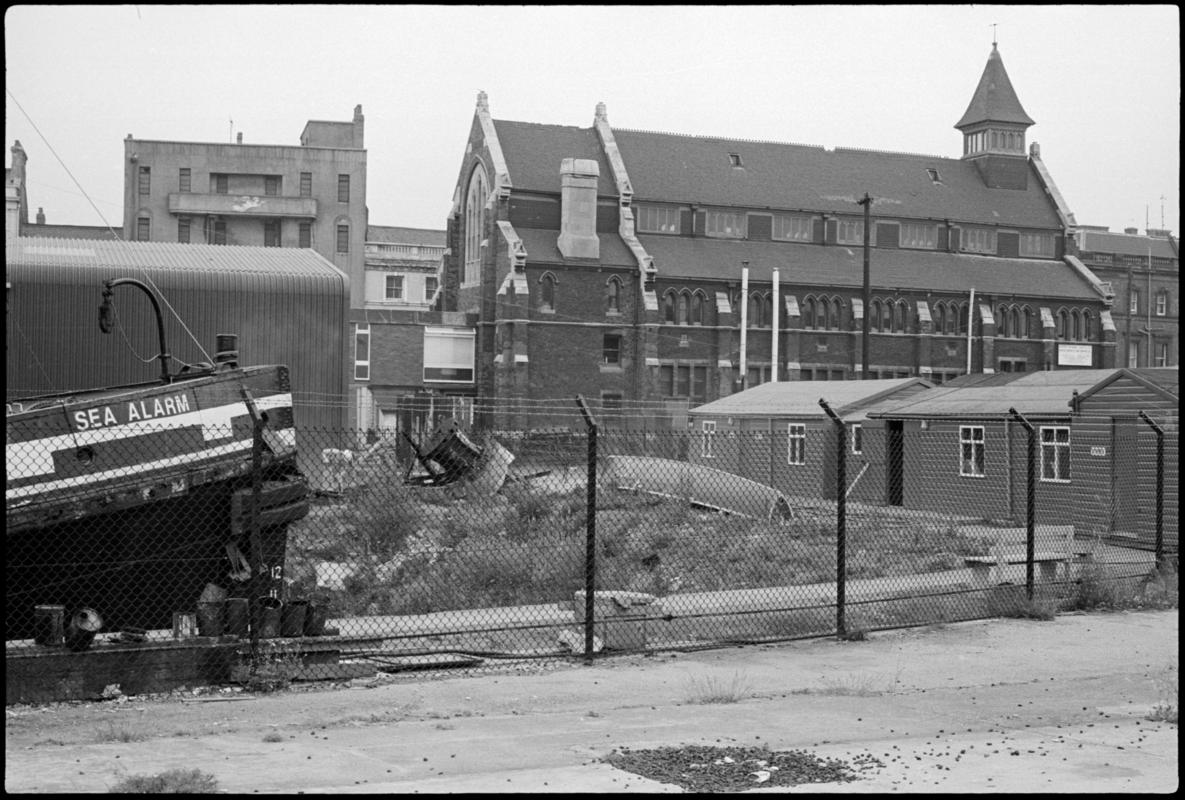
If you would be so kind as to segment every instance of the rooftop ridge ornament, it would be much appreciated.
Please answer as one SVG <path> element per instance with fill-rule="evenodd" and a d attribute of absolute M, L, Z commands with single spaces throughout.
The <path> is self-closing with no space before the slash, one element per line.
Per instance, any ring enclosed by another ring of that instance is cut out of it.
<path fill-rule="evenodd" d="M 487 94 L 484 90 L 478 91 L 476 107 L 478 111 L 483 111 L 487 113 L 489 112 L 488 98 Z"/>

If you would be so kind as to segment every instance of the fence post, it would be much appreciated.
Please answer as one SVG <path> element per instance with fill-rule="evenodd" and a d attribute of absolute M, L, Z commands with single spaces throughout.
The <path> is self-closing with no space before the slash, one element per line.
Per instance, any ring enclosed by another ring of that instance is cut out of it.
<path fill-rule="evenodd" d="M 252 451 L 252 490 L 250 510 L 250 564 L 251 576 L 249 580 L 248 620 L 255 620 L 259 618 L 261 593 L 269 582 L 264 576 L 264 558 L 260 530 L 260 512 L 262 481 L 262 453 L 263 443 L 262 436 L 263 422 L 250 389 L 243 387 L 241 391 L 252 421 L 253 428 Z M 253 659 L 258 645 L 260 626 L 253 622 L 250 626 L 250 635 Z"/>
<path fill-rule="evenodd" d="M 1014 408 L 1009 408 L 1009 414 L 1024 427 L 1027 433 L 1027 475 L 1026 498 L 1026 593 L 1027 597 L 1031 602 L 1034 592 L 1035 511 L 1036 459 L 1036 431 L 1033 425 Z"/>
<path fill-rule="evenodd" d="M 836 595 L 836 623 L 837 637 L 843 638 L 846 633 L 845 616 L 846 586 L 846 424 L 823 399 L 819 399 L 819 404 L 836 425 L 837 441 L 836 490 L 837 494 Z"/>
<path fill-rule="evenodd" d="M 597 471 L 597 439 L 598 427 L 583 397 L 578 395 L 577 402 L 587 427 L 588 440 L 587 461 L 586 549 L 585 574 L 585 663 L 592 664 L 594 657 L 595 589 L 596 548 L 596 493 Z"/>
<path fill-rule="evenodd" d="M 1158 569 L 1162 567 L 1164 559 L 1163 526 L 1164 470 L 1164 429 L 1142 411 L 1138 412 L 1141 419 L 1152 428 L 1157 437 L 1156 452 L 1156 483 L 1155 506 L 1155 562 Z"/>

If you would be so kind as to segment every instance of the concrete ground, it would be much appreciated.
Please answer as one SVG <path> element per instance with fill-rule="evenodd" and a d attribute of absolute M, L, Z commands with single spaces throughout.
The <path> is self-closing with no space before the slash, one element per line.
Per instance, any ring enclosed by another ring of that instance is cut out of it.
<path fill-rule="evenodd" d="M 105 792 L 124 776 L 196 768 L 213 775 L 223 791 L 253 793 L 625 792 L 682 791 L 609 766 L 601 760 L 616 748 L 640 749 L 694 744 L 760 746 L 847 759 L 867 753 L 884 764 L 853 783 L 760 788 L 753 791 L 924 792 L 1174 792 L 1178 786 L 1178 726 L 1146 719 L 1156 705 L 1177 696 L 1178 614 L 1176 610 L 1059 616 L 1055 621 L 989 620 L 874 634 L 861 643 L 824 639 L 686 653 L 608 658 L 588 667 L 579 662 L 521 662 L 467 672 L 406 673 L 356 681 L 347 687 L 290 690 L 263 696 L 223 692 L 6 709 L 6 792 Z"/>

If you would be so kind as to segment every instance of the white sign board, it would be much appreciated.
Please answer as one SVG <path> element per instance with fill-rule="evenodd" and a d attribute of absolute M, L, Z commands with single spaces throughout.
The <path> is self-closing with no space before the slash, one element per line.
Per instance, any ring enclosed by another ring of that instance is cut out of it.
<path fill-rule="evenodd" d="M 1058 366 L 1074 366 L 1089 367 L 1093 366 L 1093 345 L 1079 344 L 1058 344 Z"/>
<path fill-rule="evenodd" d="M 1099 457 L 1106 456 L 1106 446 L 1092 446 L 1090 449 L 1090 455 L 1092 456 Z"/>

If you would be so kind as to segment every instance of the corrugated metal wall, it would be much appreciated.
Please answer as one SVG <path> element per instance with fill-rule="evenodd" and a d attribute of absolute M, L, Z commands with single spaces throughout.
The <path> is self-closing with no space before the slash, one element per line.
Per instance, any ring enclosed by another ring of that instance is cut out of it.
<path fill-rule="evenodd" d="M 286 364 L 290 369 L 297 427 L 335 431 L 345 427 L 348 396 L 346 361 L 347 342 L 348 278 L 325 261 L 323 270 L 309 269 L 307 250 L 298 256 L 302 263 L 290 272 L 126 266 L 30 263 L 11 257 L 7 260 L 8 306 L 6 317 L 6 401 L 30 396 L 157 380 L 160 374 L 157 324 L 148 298 L 133 285 L 115 288 L 115 326 L 111 334 L 102 334 L 97 321 L 104 280 L 129 276 L 157 286 L 165 319 L 165 338 L 176 372 L 183 364 L 213 360 L 217 334 L 237 333 L 241 365 Z"/>

